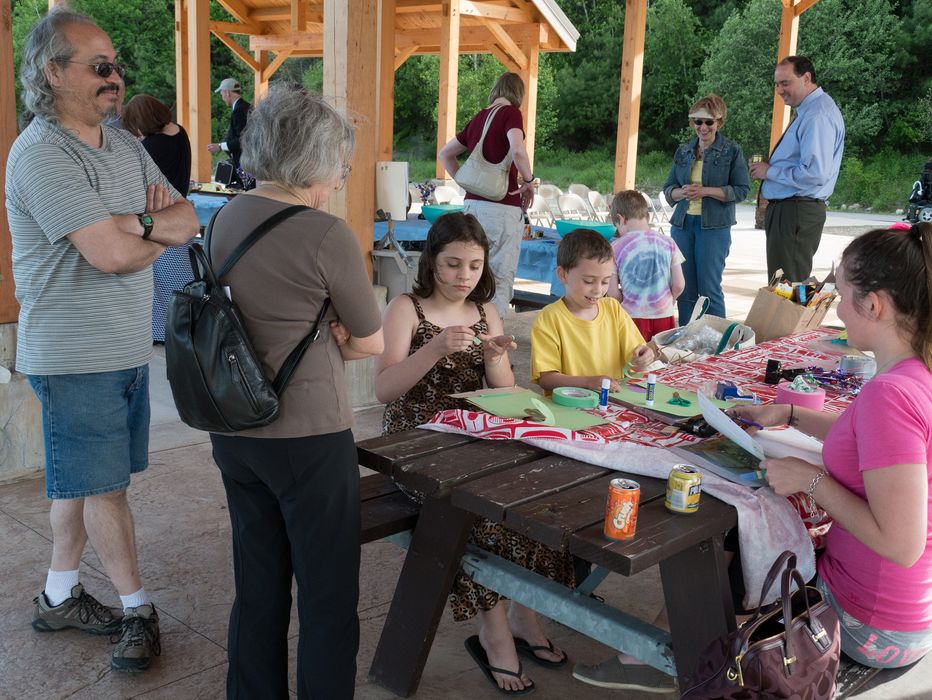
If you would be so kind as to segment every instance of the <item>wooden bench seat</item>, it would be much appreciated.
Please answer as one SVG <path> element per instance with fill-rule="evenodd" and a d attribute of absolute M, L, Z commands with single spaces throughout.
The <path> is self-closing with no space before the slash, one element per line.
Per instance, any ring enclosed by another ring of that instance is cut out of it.
<path fill-rule="evenodd" d="M 360 482 L 361 517 L 362 524 L 361 533 L 361 540 L 363 544 L 384 538 L 413 528 L 417 522 L 419 506 L 398 489 L 390 478 L 382 474 L 373 474 L 362 478 Z"/>
<path fill-rule="evenodd" d="M 516 312 L 520 312 L 530 310 L 540 309 L 559 300 L 562 297 L 551 295 L 537 293 L 515 289 L 513 292 L 511 303 L 514 307 Z"/>

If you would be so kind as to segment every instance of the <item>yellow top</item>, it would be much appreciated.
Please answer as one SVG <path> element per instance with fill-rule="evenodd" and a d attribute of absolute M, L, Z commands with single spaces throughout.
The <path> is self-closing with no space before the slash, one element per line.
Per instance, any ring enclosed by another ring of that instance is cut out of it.
<path fill-rule="evenodd" d="M 536 383 L 543 372 L 557 371 L 570 376 L 584 376 L 603 375 L 618 379 L 622 378 L 622 370 L 635 348 L 645 342 L 631 318 L 616 299 L 607 297 L 600 299 L 597 317 L 591 321 L 580 319 L 572 314 L 562 299 L 542 309 L 535 320 L 531 331 L 531 381 Z"/>
<path fill-rule="evenodd" d="M 697 159 L 693 164 L 690 177 L 691 184 L 702 184 L 702 168 L 703 162 L 701 159 Z M 697 200 L 690 201 L 687 210 L 687 215 L 694 215 L 701 216 L 702 209 L 701 206 L 701 199 L 695 199 Z"/>

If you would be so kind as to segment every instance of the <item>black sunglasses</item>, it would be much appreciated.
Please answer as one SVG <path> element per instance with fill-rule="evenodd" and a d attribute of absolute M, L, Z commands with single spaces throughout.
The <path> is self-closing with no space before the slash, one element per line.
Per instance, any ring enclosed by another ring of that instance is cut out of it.
<path fill-rule="evenodd" d="M 92 67 L 97 76 L 103 78 L 107 78 L 115 71 L 121 79 L 125 76 L 126 70 L 123 65 L 109 62 L 91 63 L 87 64 L 80 62 L 70 60 L 66 62 L 91 66 Z"/>
<path fill-rule="evenodd" d="M 702 126 L 703 124 L 708 127 L 713 126 L 716 122 L 716 120 L 710 119 L 694 119 L 693 122 L 696 127 Z"/>

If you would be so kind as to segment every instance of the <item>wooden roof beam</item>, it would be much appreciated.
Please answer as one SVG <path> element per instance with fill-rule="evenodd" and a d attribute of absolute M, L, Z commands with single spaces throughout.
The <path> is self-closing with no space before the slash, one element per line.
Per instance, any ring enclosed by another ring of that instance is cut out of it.
<path fill-rule="evenodd" d="M 798 17 L 804 12 L 811 7 L 816 4 L 819 0 L 800 0 L 799 4 L 795 6 L 794 10 L 794 14 Z"/>
<path fill-rule="evenodd" d="M 257 61 L 241 46 L 228 34 L 215 28 L 214 22 L 210 22 L 210 31 L 215 36 L 242 61 L 254 71 L 258 71 L 260 67 Z"/>
<path fill-rule="evenodd" d="M 520 73 L 520 67 L 512 60 L 510 56 L 506 53 L 496 44 L 492 44 L 488 47 L 490 53 L 496 57 L 509 72 Z"/>
<path fill-rule="evenodd" d="M 251 35 L 255 33 L 252 26 L 233 22 L 217 21 L 210 21 L 209 26 L 211 32 L 221 32 L 225 34 Z"/>
<path fill-rule="evenodd" d="M 265 50 L 280 52 L 286 50 L 298 50 L 323 51 L 323 33 L 310 34 L 306 32 L 286 32 L 288 33 L 250 36 L 250 51 Z"/>
<path fill-rule="evenodd" d="M 268 82 L 272 75 L 279 69 L 286 59 L 290 57 L 293 51 L 288 50 L 284 50 L 276 54 L 275 59 L 268 64 L 261 72 L 261 78 L 263 82 Z"/>
<path fill-rule="evenodd" d="M 518 65 L 522 71 L 526 69 L 528 64 L 527 56 L 503 27 L 495 22 L 490 20 L 482 19 L 482 23 L 494 37 L 499 46 L 507 52 Z"/>
<path fill-rule="evenodd" d="M 247 33 L 256 34 L 260 34 L 262 30 L 250 17 L 250 9 L 240 0 L 218 0 L 223 7 L 237 20 L 251 30 Z"/>
<path fill-rule="evenodd" d="M 417 45 L 410 45 L 401 49 L 395 49 L 394 64 L 394 70 L 396 71 L 417 51 L 418 47 Z"/>
<path fill-rule="evenodd" d="M 443 5 L 439 2 L 423 2 L 423 0 L 396 0 L 396 13 L 411 13 L 422 12 L 432 14 L 439 14 Z"/>
<path fill-rule="evenodd" d="M 485 2 L 475 2 L 471 0 L 461 0 L 461 16 L 471 16 L 504 22 L 525 23 L 531 23 L 535 21 L 531 12 L 526 9 L 522 9 Z"/>

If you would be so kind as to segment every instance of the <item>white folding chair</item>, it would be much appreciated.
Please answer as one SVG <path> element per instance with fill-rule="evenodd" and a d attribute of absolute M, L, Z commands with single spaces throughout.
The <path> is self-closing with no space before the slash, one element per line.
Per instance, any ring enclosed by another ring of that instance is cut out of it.
<path fill-rule="evenodd" d="M 563 192 L 557 186 L 550 184 L 540 184 L 537 188 L 537 194 L 542 197 L 553 218 L 560 218 L 561 214 L 558 201 Z"/>
<path fill-rule="evenodd" d="M 661 190 L 658 196 L 659 205 L 658 210 L 662 222 L 670 223 L 673 212 L 673 206 L 667 199 L 663 190 Z"/>
<path fill-rule="evenodd" d="M 588 201 L 596 216 L 596 220 L 606 222 L 610 222 L 610 209 L 606 206 L 604 197 L 597 191 L 591 190 L 588 194 Z"/>
<path fill-rule="evenodd" d="M 526 213 L 531 224 L 535 226 L 543 226 L 551 228 L 554 226 L 554 217 L 543 197 L 539 194 L 535 194 L 531 204 Z"/>
<path fill-rule="evenodd" d="M 568 192 L 574 194 L 575 194 L 585 201 L 587 199 L 590 188 L 583 184 L 577 183 L 573 183 L 568 186 Z"/>
<path fill-rule="evenodd" d="M 565 220 L 585 220 L 590 216 L 588 204 L 581 199 L 577 194 L 570 193 L 559 196 L 558 203 L 561 214 L 561 218 Z"/>

